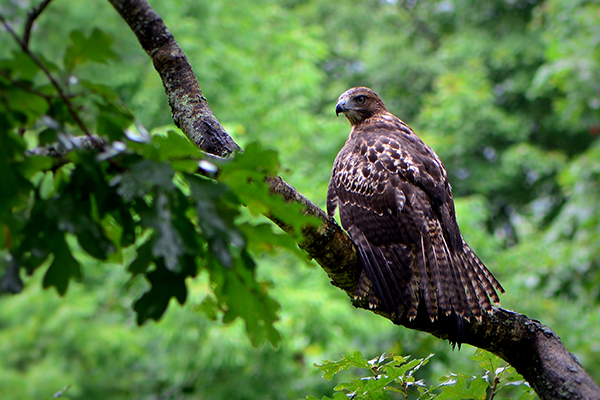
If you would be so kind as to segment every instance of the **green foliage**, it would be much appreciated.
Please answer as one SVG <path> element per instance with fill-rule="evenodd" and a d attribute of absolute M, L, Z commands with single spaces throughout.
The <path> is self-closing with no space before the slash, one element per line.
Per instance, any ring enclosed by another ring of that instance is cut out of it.
<path fill-rule="evenodd" d="M 84 272 L 81 263 L 74 254 L 73 241 L 90 256 L 103 261 L 125 259 L 123 252 L 131 247 L 138 250 L 128 263 L 133 277 L 146 279 L 150 287 L 132 305 L 139 324 L 162 317 L 173 297 L 182 305 L 188 297 L 186 281 L 206 269 L 213 285 L 213 300 L 206 303 L 210 314 L 220 313 L 225 324 L 240 318 L 244 320 L 249 338 L 257 346 L 267 339 L 274 345 L 280 341 L 280 336 L 273 326 L 279 306 L 266 292 L 265 286 L 256 279 L 254 262 L 246 247 L 246 237 L 252 237 L 253 246 L 261 246 L 265 226 L 245 222 L 243 232 L 234 225 L 244 201 L 253 213 L 271 213 L 298 230 L 309 220 L 300 214 L 300 208 L 270 195 L 264 180 L 267 175 L 277 174 L 279 167 L 276 152 L 250 144 L 246 151 L 224 164 L 219 182 L 195 174 L 200 152 L 182 134 L 169 130 L 166 134 L 146 137 L 129 133 L 136 141 L 120 142 L 133 121 L 132 113 L 117 104 L 118 95 L 105 86 L 89 84 L 73 95 L 74 101 L 61 103 L 70 112 L 52 107 L 33 107 L 27 96 L 32 95 L 43 104 L 52 103 L 59 89 L 34 80 L 37 72 L 27 51 L 16 53 L 4 63 L 4 83 L 7 88 L 23 95 L 22 99 L 10 93 L 2 93 L 21 102 L 4 104 L 3 114 L 8 125 L 1 135 L 3 159 L 9 173 L 3 177 L 2 234 L 3 253 L 10 264 L 3 277 L 2 291 L 18 292 L 22 286 L 18 269 L 23 268 L 29 275 L 39 268 L 45 269 L 42 287 L 55 287 L 60 295 L 65 295 L 71 280 L 82 280 Z M 79 31 L 74 31 L 64 57 L 64 71 L 54 67 L 52 73 L 70 75 L 87 62 L 103 63 L 118 56 L 111 49 L 113 38 L 96 27 L 89 37 Z M 95 132 L 110 143 L 99 150 L 76 149 L 81 141 L 71 135 L 74 129 L 83 127 L 70 117 L 86 104 L 95 107 L 98 112 L 87 116 L 84 123 L 95 127 Z M 25 71 L 18 68 L 20 59 L 26 67 Z M 55 151 L 64 155 L 59 159 L 53 156 Z M 278 235 L 272 233 L 267 239 L 274 240 Z M 34 147 L 48 142 L 47 148 Z M 280 240 L 288 249 L 291 243 Z"/>
<path fill-rule="evenodd" d="M 243 233 L 235 227 L 234 220 L 239 214 L 240 203 L 235 193 L 221 183 L 189 173 L 189 163 L 171 163 L 170 159 L 199 153 L 189 142 L 177 139 L 178 134 L 170 130 L 166 140 L 154 135 L 147 143 L 132 143 L 130 148 L 122 146 L 118 155 L 86 151 L 72 151 L 67 155 L 69 162 L 44 173 L 47 163 L 35 163 L 41 169 L 32 174 L 32 166 L 13 168 L 37 178 L 30 197 L 19 196 L 18 190 L 6 196 L 20 213 L 13 212 L 4 232 L 10 232 L 10 257 L 30 274 L 49 261 L 43 282 L 44 287 L 54 286 L 61 295 L 65 295 L 70 279 L 82 279 L 81 263 L 72 255 L 72 248 L 66 239 L 76 237 L 79 245 L 89 255 L 100 260 L 112 258 L 122 259 L 122 251 L 132 245 L 138 248 L 137 255 L 130 261 L 129 272 L 146 277 L 151 287 L 133 304 L 140 323 L 161 319 L 172 297 L 182 305 L 187 299 L 186 279 L 197 275 L 200 269 L 208 269 L 215 285 L 216 307 L 223 312 L 223 322 L 230 322 L 239 316 L 245 320 L 249 336 L 256 345 L 268 338 L 274 345 L 280 339 L 273 327 L 278 306 L 255 279 L 255 263 L 247 252 L 245 235 L 255 235 L 252 224 L 245 224 Z M 274 172 L 273 163 L 263 166 L 258 160 L 270 160 L 257 149 L 254 153 L 254 164 L 243 159 L 240 170 L 255 169 L 255 178 L 262 181 L 267 172 Z M 262 206 L 268 210 L 270 198 L 266 187 L 260 187 L 267 192 L 262 198 Z M 17 175 L 23 182 L 30 184 L 23 175 Z M 227 168 L 234 169 L 235 158 Z M 162 152 L 162 146 L 168 146 L 168 150 Z"/>
<path fill-rule="evenodd" d="M 296 203 L 287 203 L 280 197 L 270 195 L 268 186 L 264 178 L 269 175 L 274 176 L 280 168 L 278 159 L 275 151 L 262 148 L 257 142 L 249 144 L 243 152 L 235 155 L 234 162 L 224 164 L 219 174 L 219 181 L 231 187 L 243 203 L 253 215 L 270 215 L 286 223 L 294 234 L 299 234 L 301 228 L 309 224 L 318 226 L 321 222 L 315 217 L 310 217 L 302 214 L 303 206 Z"/>
<path fill-rule="evenodd" d="M 417 397 L 431 388 L 415 384 L 445 378 L 431 394 L 452 397 L 490 395 L 497 375 L 498 397 L 518 398 L 526 388 L 509 368 L 493 362 L 477 371 L 466 350 L 450 353 L 447 344 L 425 334 L 398 328 L 372 314 L 352 309 L 346 296 L 331 286 L 322 271 L 301 266 L 309 263 L 295 241 L 258 215 L 267 211 L 296 229 L 309 221 L 293 206 L 269 195 L 263 176 L 278 172 L 315 203 L 323 206 L 331 165 L 349 130 L 346 120 L 334 118 L 335 98 L 350 86 L 367 84 L 380 93 L 390 110 L 410 124 L 443 158 L 453 187 L 462 234 L 508 290 L 502 305 L 541 320 L 554 329 L 594 378 L 600 377 L 598 232 L 598 87 L 597 3 L 570 0 L 473 2 L 461 0 L 439 2 L 287 0 L 273 1 L 156 0 L 152 2 L 188 56 L 215 114 L 245 151 L 222 164 L 218 179 L 197 175 L 200 152 L 173 128 L 163 86 L 133 34 L 107 2 L 52 1 L 35 22 L 29 47 L 61 87 L 69 102 L 63 101 L 38 64 L 2 29 L 0 37 L 0 289 L 21 295 L 0 297 L 0 398 L 45 399 L 69 385 L 68 398 L 289 399 L 307 396 L 345 398 L 347 393 L 369 384 L 372 392 L 403 398 L 403 392 L 383 391 L 369 366 L 368 378 L 334 392 L 311 365 L 358 350 L 363 354 L 413 354 L 417 358 L 377 366 L 389 376 L 415 360 L 424 360 L 408 398 Z M 20 35 L 30 1 L 3 3 L 0 12 Z M 88 131 L 108 141 L 103 150 L 87 150 L 74 111 Z M 411 370 L 386 385 L 399 389 Z M 133 327 L 134 321 L 162 320 Z M 336 384 L 348 371 L 331 376 Z M 185 307 L 169 307 L 171 302 L 186 303 Z M 259 343 L 278 343 L 277 349 Z"/>
<path fill-rule="evenodd" d="M 389 399 L 389 392 L 407 393 L 410 387 L 423 385 L 421 381 L 415 381 L 414 373 L 430 360 L 433 354 L 423 359 L 416 359 L 410 360 L 410 356 L 405 357 L 383 354 L 379 357 L 368 361 L 363 358 L 360 352 L 356 352 L 351 356 L 345 356 L 339 361 L 328 361 L 316 366 L 324 372 L 323 378 L 330 380 L 340 371 L 355 368 L 370 370 L 369 376 L 355 379 L 348 383 L 340 383 L 334 388 L 337 392 L 333 398 L 342 398 L 339 392 L 346 392 L 343 397 L 350 397 L 358 399 Z M 307 399 L 317 399 L 310 395 Z M 325 396 L 324 400 L 329 398 Z"/>
<path fill-rule="evenodd" d="M 429 362 L 434 354 L 422 359 L 413 359 L 409 356 L 402 357 L 384 353 L 380 357 L 366 361 L 359 351 L 350 356 L 345 356 L 339 361 L 327 361 L 322 364 L 315 364 L 323 373 L 323 378 L 331 380 L 333 376 L 344 370 L 357 369 L 364 369 L 369 371 L 369 375 L 356 377 L 349 382 L 340 383 L 335 388 L 333 399 L 351 398 L 356 399 L 388 399 L 393 398 L 444 399 L 474 399 L 489 400 L 493 399 L 502 391 L 502 396 L 510 394 L 512 398 L 518 398 L 523 400 L 536 398 L 533 391 L 516 371 L 511 367 L 502 365 L 502 361 L 491 354 L 478 349 L 472 357 L 485 372 L 476 376 L 450 373 L 440 379 L 441 384 L 428 386 L 422 379 L 417 380 L 415 374 L 419 369 Z M 317 400 L 315 396 L 307 396 L 307 400 Z M 323 400 L 332 399 L 324 395 Z"/>

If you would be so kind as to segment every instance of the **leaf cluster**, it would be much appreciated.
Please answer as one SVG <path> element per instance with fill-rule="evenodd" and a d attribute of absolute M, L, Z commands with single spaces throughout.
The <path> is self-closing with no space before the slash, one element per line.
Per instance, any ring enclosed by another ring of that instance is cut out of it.
<path fill-rule="evenodd" d="M 511 398 L 517 398 L 522 400 L 537 398 L 533 391 L 520 375 L 510 366 L 502 366 L 503 362 L 497 357 L 485 351 L 478 349 L 470 359 L 477 362 L 484 372 L 475 376 L 470 376 L 463 374 L 449 373 L 440 379 L 441 383 L 436 385 L 427 385 L 423 379 L 418 379 L 414 376 L 420 368 L 429 362 L 433 355 L 420 359 L 413 359 L 409 356 L 397 356 L 385 353 L 378 357 L 370 360 L 365 360 L 359 351 L 349 356 L 344 356 L 340 361 L 329 361 L 314 365 L 324 372 L 323 378 L 331 380 L 333 376 L 344 370 L 369 370 L 367 377 L 357 371 L 357 377 L 348 382 L 340 383 L 334 388 L 335 392 L 333 399 L 389 399 L 393 398 L 418 399 L 473 399 L 490 400 L 505 395 L 506 389 L 510 389 Z M 315 396 L 308 396 L 307 400 L 317 400 Z M 322 400 L 332 399 L 324 396 Z"/>
<path fill-rule="evenodd" d="M 0 247 L 3 257 L 1 291 L 16 293 L 22 290 L 21 270 L 30 275 L 37 269 L 44 269 L 43 288 L 54 287 L 60 295 L 65 295 L 71 280 L 82 280 L 85 272 L 73 249 L 77 246 L 97 260 L 125 264 L 133 279 L 143 278 L 150 286 L 133 304 L 138 324 L 162 318 L 172 298 L 183 305 L 188 297 L 186 280 L 207 271 L 213 294 L 206 298 L 201 308 L 211 319 L 221 318 L 226 324 L 241 316 L 252 343 L 257 345 L 267 340 L 276 345 L 281 337 L 273 326 L 279 306 L 267 293 L 265 284 L 257 280 L 251 249 L 267 251 L 279 246 L 299 252 L 292 238 L 274 232 L 270 226 L 242 219 L 241 208 L 246 207 L 253 215 L 271 213 L 297 231 L 311 220 L 300 213 L 300 206 L 285 203 L 282 199 L 270 195 L 265 177 L 279 172 L 277 154 L 256 144 L 249 145 L 244 152 L 217 167 L 209 161 L 180 133 L 170 130 L 163 134 L 149 135 L 143 126 L 133 127 L 133 115 L 119 103 L 119 96 L 107 86 L 78 80 L 75 74 L 81 65 L 91 62 L 102 63 L 118 56 L 112 50 L 113 37 L 96 28 L 89 36 L 73 30 L 61 67 L 38 57 L 25 47 L 0 62 L 0 149 L 5 173 L 1 177 Z M 211 177 L 200 175 L 202 165 L 212 170 Z M 79 128 L 88 136 L 74 137 Z M 213 177 L 220 168 L 219 180 Z"/>

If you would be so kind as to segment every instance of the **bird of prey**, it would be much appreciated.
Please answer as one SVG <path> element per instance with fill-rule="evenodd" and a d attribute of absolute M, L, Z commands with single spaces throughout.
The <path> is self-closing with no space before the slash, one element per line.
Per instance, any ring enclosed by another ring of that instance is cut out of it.
<path fill-rule="evenodd" d="M 363 268 L 354 298 L 368 299 L 369 307 L 385 310 L 397 317 L 407 316 L 410 321 L 416 317 L 420 301 L 432 322 L 442 315 L 468 320 L 472 316 L 481 321 L 482 312 L 492 312 L 491 300 L 499 304 L 498 291 L 504 293 L 503 288 L 463 239 L 456 220 L 454 203 L 445 168 L 436 153 L 417 136 L 409 126 L 388 111 L 380 97 L 371 89 L 364 87 L 354 87 L 339 96 L 335 115 L 344 114 L 352 126 L 350 135 L 335 160 L 327 195 L 327 212 L 331 218 L 339 207 L 341 224 L 356 245 Z"/>

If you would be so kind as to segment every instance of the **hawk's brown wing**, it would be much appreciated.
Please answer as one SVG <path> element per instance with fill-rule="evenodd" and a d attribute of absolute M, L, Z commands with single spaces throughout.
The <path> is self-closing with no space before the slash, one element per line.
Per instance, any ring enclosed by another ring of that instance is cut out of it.
<path fill-rule="evenodd" d="M 340 220 L 357 246 L 364 269 L 356 295 L 360 297 L 369 296 L 371 306 L 384 308 L 398 315 L 405 313 L 412 319 L 416 316 L 419 300 L 423 299 L 430 319 L 437 318 L 439 308 L 447 316 L 453 312 L 468 318 L 470 314 L 480 318 L 482 309 L 492 310 L 488 295 L 495 301 L 500 301 L 494 289 L 503 290 L 498 283 L 462 239 L 456 222 L 452 197 L 445 170 L 437 155 L 400 120 L 387 112 L 354 127 L 349 139 L 336 158 L 328 191 L 328 213 L 332 217 L 337 206 L 340 210 Z"/>

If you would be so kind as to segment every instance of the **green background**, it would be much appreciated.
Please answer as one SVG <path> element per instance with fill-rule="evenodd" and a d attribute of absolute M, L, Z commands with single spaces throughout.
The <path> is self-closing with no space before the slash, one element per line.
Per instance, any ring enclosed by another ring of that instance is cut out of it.
<path fill-rule="evenodd" d="M 410 125 L 440 156 L 448 170 L 455 197 L 459 225 L 466 240 L 506 289 L 501 305 L 537 319 L 554 330 L 596 381 L 600 380 L 600 26 L 600 3 L 593 1 L 552 0 L 416 1 L 238 0 L 151 0 L 189 59 L 216 117 L 242 148 L 256 141 L 279 153 L 282 177 L 322 208 L 332 163 L 350 129 L 346 119 L 334 117 L 335 99 L 349 87 L 360 85 L 374 88 L 392 112 Z M 329 284 L 325 272 L 297 256 L 264 243 L 251 249 L 260 283 L 280 305 L 275 326 L 282 339 L 276 348 L 267 342 L 253 347 L 242 320 L 226 321 L 205 304 L 214 289 L 206 271 L 187 281 L 187 302 L 182 306 L 173 303 L 160 321 L 137 326 L 132 305 L 149 286 L 144 280 L 133 277 L 122 267 L 134 254 L 126 250 L 122 260 L 93 258 L 72 237 L 66 242 L 83 268 L 82 278 L 70 284 L 63 298 L 53 289 L 42 289 L 43 270 L 36 269 L 21 294 L 0 296 L 0 399 L 44 399 L 71 383 L 67 396 L 73 399 L 282 399 L 332 395 L 334 383 L 322 379 L 314 364 L 359 350 L 366 359 L 388 352 L 420 358 L 436 354 L 418 374 L 433 383 L 446 371 L 479 374 L 471 346 L 453 352 L 445 341 L 399 327 L 369 312 L 354 309 L 345 294 Z M 161 81 L 130 30 L 107 1 L 54 0 L 36 22 L 30 46 L 63 82 L 71 82 L 74 92 L 82 82 L 106 85 L 127 111 L 124 126 L 134 119 L 154 133 L 174 129 Z M 21 53 L 7 31 L 0 30 L 0 69 L 43 89 L 48 82 Z M 24 116 L 20 124 L 35 132 L 35 124 L 48 110 L 29 95 L 14 92 L 6 75 L 0 77 L 2 99 L 10 98 L 11 106 L 0 109 L 6 115 L 17 107 Z M 2 0 L 0 11 L 20 33 L 29 3 Z M 102 126 L 102 107 L 88 109 L 83 99 L 79 106 L 99 131 Z M 265 222 L 260 217 L 242 210 L 236 221 Z M 0 194 L 6 199 L 14 186 L 5 179 Z M 0 123 L 5 132 L 14 132 L 18 123 Z M 2 260 L 0 273 L 8 268 L 8 261 Z M 28 139 L 29 148 L 43 139 Z"/>

